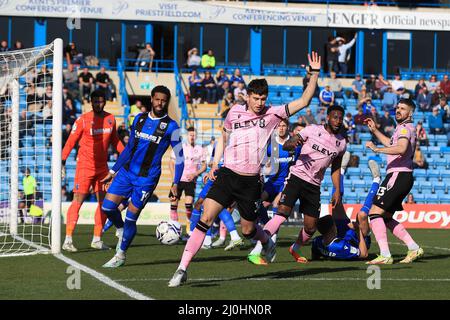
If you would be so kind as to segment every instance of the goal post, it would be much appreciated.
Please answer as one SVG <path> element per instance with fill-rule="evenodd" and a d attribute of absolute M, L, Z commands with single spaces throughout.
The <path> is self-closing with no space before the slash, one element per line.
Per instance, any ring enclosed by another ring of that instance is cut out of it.
<path fill-rule="evenodd" d="M 56 39 L 50 44 L 45 46 L 0 53 L 0 257 L 26 255 L 40 253 L 59 253 L 61 246 L 61 168 L 63 97 L 63 43 L 61 39 Z"/>

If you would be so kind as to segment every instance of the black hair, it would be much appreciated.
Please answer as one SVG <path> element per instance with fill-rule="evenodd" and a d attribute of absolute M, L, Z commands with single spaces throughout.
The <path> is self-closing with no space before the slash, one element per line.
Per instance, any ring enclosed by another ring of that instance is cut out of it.
<path fill-rule="evenodd" d="M 192 127 L 187 128 L 187 131 L 189 132 L 193 131 L 191 132 L 195 132 L 195 131 L 194 127 L 190 126 Z"/>
<path fill-rule="evenodd" d="M 303 125 L 297 122 L 298 123 L 294 123 L 292 126 L 292 130 L 290 131 L 294 131 L 297 127 L 301 126 L 299 127 L 305 127 L 305 125 Z"/>
<path fill-rule="evenodd" d="M 328 115 L 333 111 L 338 111 L 342 112 L 343 116 L 345 115 L 345 110 L 339 105 L 335 105 L 328 107 L 327 111 L 327 115 Z"/>
<path fill-rule="evenodd" d="M 169 104 L 171 96 L 171 92 L 170 91 L 167 87 L 162 85 L 158 85 L 153 88 L 151 92 L 151 97 L 154 97 L 156 93 L 161 93 L 166 95 L 167 97 L 167 104 Z"/>
<path fill-rule="evenodd" d="M 285 118 L 283 119 L 282 119 L 280 123 L 282 122 L 285 123 L 289 128 L 289 120 Z"/>
<path fill-rule="evenodd" d="M 258 95 L 268 95 L 268 84 L 266 80 L 267 79 L 261 78 L 263 79 L 255 79 L 251 81 L 248 85 L 247 89 L 247 93 L 250 95 L 252 93 Z"/>
<path fill-rule="evenodd" d="M 92 92 L 90 96 L 91 100 L 93 100 L 94 98 L 98 98 L 102 97 L 106 102 L 106 97 L 104 91 L 98 90 L 96 90 Z"/>
<path fill-rule="evenodd" d="M 398 102 L 397 104 L 401 104 L 399 103 L 405 104 L 409 106 L 414 111 L 416 107 L 415 103 L 412 99 L 408 98 L 401 98 Z"/>

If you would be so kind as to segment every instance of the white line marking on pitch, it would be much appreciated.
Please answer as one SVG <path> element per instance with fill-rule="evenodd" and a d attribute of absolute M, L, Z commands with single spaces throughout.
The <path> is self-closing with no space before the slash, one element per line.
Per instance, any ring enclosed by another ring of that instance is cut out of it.
<path fill-rule="evenodd" d="M 437 247 L 431 246 L 424 246 L 420 245 L 420 247 L 427 249 L 433 249 L 437 250 L 450 251 L 450 248 Z M 387 242 L 390 244 L 395 245 L 399 245 L 406 246 L 405 244 L 396 242 Z"/>
<path fill-rule="evenodd" d="M 153 300 L 153 298 L 144 295 L 132 289 L 122 285 L 101 273 L 96 271 L 61 254 L 55 254 L 54 257 L 64 262 L 65 263 L 81 270 L 100 281 L 108 286 L 113 288 L 125 294 L 134 299 L 139 300 Z M 19 236 L 15 236 L 13 237 L 39 250 L 48 251 L 48 248 L 43 247 L 23 238 Z"/>
<path fill-rule="evenodd" d="M 367 278 L 313 278 L 309 277 L 300 278 L 302 277 L 286 278 L 269 278 L 247 278 L 243 279 L 229 278 L 193 278 L 188 280 L 191 281 L 205 282 L 210 281 L 230 281 L 234 280 L 255 281 L 266 281 L 270 280 L 277 281 L 367 281 Z M 420 281 L 443 282 L 450 282 L 450 279 L 439 279 L 407 278 L 382 278 L 381 281 Z M 171 279 L 165 278 L 144 278 L 142 279 L 116 279 L 113 281 L 120 282 L 134 282 L 157 281 L 167 281 Z"/>

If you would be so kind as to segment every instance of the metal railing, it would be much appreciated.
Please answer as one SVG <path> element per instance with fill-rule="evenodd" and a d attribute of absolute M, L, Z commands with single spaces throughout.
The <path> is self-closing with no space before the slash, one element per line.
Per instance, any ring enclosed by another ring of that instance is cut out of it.
<path fill-rule="evenodd" d="M 162 60 L 164 59 L 159 60 L 131 59 L 123 58 L 121 60 L 123 67 L 125 71 L 134 71 L 138 73 L 141 72 L 152 72 L 156 73 L 163 72 L 175 72 L 175 60 Z M 152 67 L 150 71 L 149 67 L 149 63 L 152 62 Z M 139 65 L 144 62 L 144 66 Z"/>
<path fill-rule="evenodd" d="M 183 90 L 181 82 L 181 76 L 182 76 L 179 72 L 178 68 L 175 63 L 174 65 L 174 71 L 176 83 L 176 95 L 178 98 L 178 103 L 181 113 L 181 117 L 180 121 L 183 125 L 184 124 L 184 120 L 188 119 L 187 103 L 184 91 Z"/>
<path fill-rule="evenodd" d="M 123 64 L 121 60 L 117 60 L 117 68 L 119 79 L 119 91 L 121 98 L 121 104 L 124 108 L 124 116 L 123 114 L 125 124 L 127 129 L 129 125 L 127 120 L 130 112 L 130 105 L 128 95 L 126 88 L 125 74 L 125 70 Z"/>

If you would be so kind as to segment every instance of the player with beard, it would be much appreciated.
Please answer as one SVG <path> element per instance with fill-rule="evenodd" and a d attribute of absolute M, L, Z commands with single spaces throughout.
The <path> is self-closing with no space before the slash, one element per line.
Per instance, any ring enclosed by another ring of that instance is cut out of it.
<path fill-rule="evenodd" d="M 396 118 L 397 126 L 391 138 L 389 138 L 378 130 L 375 123 L 372 119 L 367 119 L 366 122 L 371 133 L 382 143 L 384 147 L 377 147 L 371 142 L 366 142 L 366 147 L 377 153 L 382 153 L 387 155 L 387 164 L 386 171 L 387 175 L 379 188 L 369 213 L 370 225 L 380 249 L 380 256 L 366 263 L 369 264 L 392 264 L 393 260 L 389 248 L 387 236 L 387 228 L 399 239 L 407 245 L 408 249 L 407 256 L 399 263 L 410 263 L 423 256 L 424 252 L 412 238 L 401 223 L 393 219 L 393 214 L 397 211 L 403 210 L 402 201 L 410 192 L 413 186 L 414 181 L 413 174 L 413 159 L 416 142 L 416 131 L 412 119 L 415 108 L 414 102 L 409 99 L 401 99 L 396 106 Z"/>
<path fill-rule="evenodd" d="M 230 110 L 224 122 L 224 130 L 216 148 L 214 160 L 209 176 L 214 182 L 204 202 L 204 213 L 193 232 L 187 243 L 179 266 L 169 283 L 169 287 L 178 287 L 187 281 L 187 269 L 191 261 L 200 249 L 204 240 L 206 233 L 220 212 L 235 202 L 240 213 L 242 235 L 248 239 L 260 240 L 265 250 L 266 260 L 271 261 L 275 251 L 275 244 L 256 222 L 257 216 L 257 204 L 260 199 L 262 186 L 260 176 L 262 162 L 265 157 L 267 143 L 273 131 L 283 119 L 288 118 L 308 105 L 312 98 L 316 87 L 321 64 L 321 59 L 315 51 L 308 55 L 309 65 L 310 81 L 303 93 L 302 97 L 283 106 L 275 107 L 267 107 L 268 85 L 266 79 L 255 79 L 250 82 L 247 89 L 248 95 L 244 104 L 234 105 Z M 225 164 L 218 170 L 218 164 L 223 155 Z"/>
<path fill-rule="evenodd" d="M 291 168 L 279 201 L 277 214 L 265 225 L 264 230 L 272 235 L 278 232 L 279 228 L 288 218 L 297 200 L 300 200 L 300 211 L 304 217 L 304 226 L 300 231 L 296 242 L 290 246 L 289 251 L 296 261 L 300 263 L 306 263 L 307 259 L 300 255 L 300 247 L 310 239 L 316 231 L 320 214 L 320 186 L 327 168 L 331 165 L 331 176 L 335 190 L 332 196 L 332 208 L 341 203 L 341 196 L 340 185 L 342 157 L 346 150 L 346 140 L 339 132 L 343 123 L 344 109 L 339 106 L 330 106 L 327 111 L 327 122 L 323 125 L 309 125 L 304 129 L 293 139 L 285 143 L 285 148 L 291 148 L 302 144 L 302 150 L 297 161 Z M 323 236 L 323 242 L 326 247 L 336 236 L 336 227 L 332 221 L 319 231 Z"/>
<path fill-rule="evenodd" d="M 113 179 L 103 203 L 103 209 L 116 228 L 119 235 L 119 239 L 114 257 L 102 266 L 106 268 L 114 268 L 122 266 L 125 262 L 126 256 L 126 251 L 129 247 L 137 231 L 136 223 L 141 211 L 145 206 L 157 185 L 161 174 L 161 164 L 162 158 L 170 144 L 176 156 L 175 172 L 171 192 L 171 201 L 174 201 L 177 195 L 177 186 L 181 178 L 184 166 L 184 159 L 178 124 L 168 116 L 168 107 L 171 95 L 170 90 L 164 86 L 157 86 L 152 89 L 151 96 L 151 111 L 142 113 L 136 117 L 130 130 L 130 138 L 129 142 L 110 172 L 101 182 L 107 183 Z M 118 207 L 125 199 L 129 199 L 125 221 L 123 221 Z"/>
<path fill-rule="evenodd" d="M 116 128 L 116 123 L 114 115 L 104 111 L 106 100 L 104 93 L 100 91 L 93 91 L 90 97 L 92 108 L 93 110 L 82 115 L 77 119 L 73 126 L 72 131 L 62 151 L 62 178 L 65 178 L 65 163 L 70 153 L 78 142 L 79 145 L 74 186 L 74 198 L 67 212 L 66 231 L 66 237 L 62 249 L 71 252 L 76 252 L 77 250 L 73 243 L 72 236 L 76 226 L 79 216 L 79 211 L 85 199 L 89 196 L 91 186 L 96 194 L 98 204 L 95 214 L 94 236 L 90 247 L 96 249 L 109 249 L 101 240 L 102 230 L 106 220 L 106 216 L 101 209 L 105 194 L 104 185 L 101 180 L 108 175 L 108 149 L 111 143 L 118 152 L 122 152 L 124 148 L 118 136 Z"/>

